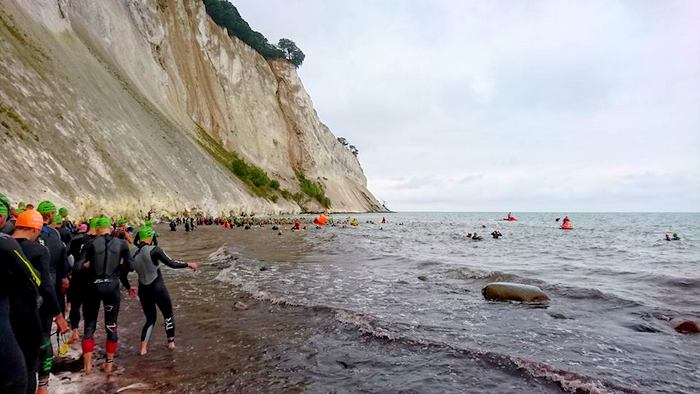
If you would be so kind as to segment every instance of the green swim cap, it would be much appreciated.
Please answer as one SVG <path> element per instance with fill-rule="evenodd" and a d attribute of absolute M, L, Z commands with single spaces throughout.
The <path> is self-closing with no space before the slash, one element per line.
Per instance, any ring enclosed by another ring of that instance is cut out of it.
<path fill-rule="evenodd" d="M 52 224 L 61 224 L 63 222 L 63 218 L 60 216 L 58 215 L 54 217 L 52 221 Z"/>
<path fill-rule="evenodd" d="M 155 232 L 151 227 L 145 226 L 140 228 L 139 233 L 138 232 L 140 240 L 152 238 L 155 234 Z"/>
<path fill-rule="evenodd" d="M 97 228 L 97 218 L 90 218 L 88 222 L 88 226 L 90 230 L 93 230 Z"/>
<path fill-rule="evenodd" d="M 146 222 L 145 220 L 144 227 L 147 227 L 152 228 L 153 224 L 154 223 L 150 220 L 147 220 Z"/>
<path fill-rule="evenodd" d="M 9 214 L 10 206 L 10 202 L 8 198 L 3 194 L 0 194 L 0 216 L 5 216 L 6 218 Z"/>
<path fill-rule="evenodd" d="M 26 207 L 26 202 L 22 201 L 18 203 L 18 210 L 22 210 L 23 211 Z"/>
<path fill-rule="evenodd" d="M 58 211 L 59 215 L 64 218 L 68 215 L 68 209 L 64 207 L 61 207 Z"/>
<path fill-rule="evenodd" d="M 43 214 L 47 214 L 56 213 L 56 207 L 51 201 L 45 200 L 38 205 L 37 210 L 37 211 L 43 215 Z"/>
<path fill-rule="evenodd" d="M 95 225 L 97 229 L 105 229 L 111 227 L 111 223 L 109 219 L 103 216 L 98 218 L 97 217 Z"/>
<path fill-rule="evenodd" d="M 126 219 L 122 218 L 118 220 L 118 224 L 121 226 L 126 224 L 127 223 Z"/>

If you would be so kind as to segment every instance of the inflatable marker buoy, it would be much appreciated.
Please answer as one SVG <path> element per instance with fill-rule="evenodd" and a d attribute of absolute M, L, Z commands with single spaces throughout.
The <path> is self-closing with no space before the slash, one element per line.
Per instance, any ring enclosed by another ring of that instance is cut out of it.
<path fill-rule="evenodd" d="M 560 228 L 564 230 L 569 230 L 573 229 L 573 226 L 571 222 L 569 221 L 567 221 L 562 224 Z"/>

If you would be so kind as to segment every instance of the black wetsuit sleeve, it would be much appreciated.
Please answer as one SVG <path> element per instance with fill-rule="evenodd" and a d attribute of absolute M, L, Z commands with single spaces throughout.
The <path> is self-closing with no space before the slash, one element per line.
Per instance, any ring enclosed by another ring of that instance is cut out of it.
<path fill-rule="evenodd" d="M 150 256 L 153 262 L 157 265 L 158 262 L 161 262 L 166 265 L 172 268 L 187 268 L 188 264 L 184 262 L 175 261 L 165 254 L 161 248 L 157 247 L 152 249 Z"/>
<path fill-rule="evenodd" d="M 68 274 L 70 270 L 70 266 L 68 258 L 67 249 L 67 248 L 64 243 L 61 249 L 61 258 L 60 262 L 62 270 L 59 270 L 60 274 L 60 278 L 56 278 L 59 279 L 64 279 L 68 277 Z"/>
<path fill-rule="evenodd" d="M 73 271 L 79 272 L 84 270 L 84 265 L 88 262 L 92 262 L 94 259 L 94 248 L 92 242 L 88 242 L 86 241 L 81 248 L 80 252 L 80 256 L 75 264 L 74 262 Z"/>
<path fill-rule="evenodd" d="M 22 297 L 26 296 L 30 299 L 37 299 L 38 293 L 38 286 L 40 286 L 41 278 L 40 272 L 33 267 L 17 242 L 4 235 L 0 237 L 0 261 L 2 261 L 2 265 L 0 265 L 0 285 L 3 287 L 0 292 L 7 291 L 11 286 L 16 288 Z"/>
<path fill-rule="evenodd" d="M 131 287 L 128 279 L 128 274 L 130 271 L 134 261 L 126 241 L 122 241 L 121 255 L 121 259 L 122 263 L 121 265 L 120 280 L 123 286 L 129 291 Z"/>
<path fill-rule="evenodd" d="M 38 244 L 30 244 L 27 253 L 31 261 L 35 268 L 39 269 L 41 280 L 41 284 L 39 287 L 39 293 L 43 299 L 42 310 L 46 310 L 50 316 L 54 316 L 60 313 L 60 309 L 55 287 L 52 282 L 49 269 L 50 263 L 50 256 L 48 251 L 45 247 Z"/>

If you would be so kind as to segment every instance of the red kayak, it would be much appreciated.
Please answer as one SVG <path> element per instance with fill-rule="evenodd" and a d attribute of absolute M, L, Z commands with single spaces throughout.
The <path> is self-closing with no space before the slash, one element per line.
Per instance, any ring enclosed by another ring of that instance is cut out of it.
<path fill-rule="evenodd" d="M 515 221 L 519 220 L 515 217 L 510 217 L 508 218 L 504 218 L 501 220 L 506 221 Z"/>

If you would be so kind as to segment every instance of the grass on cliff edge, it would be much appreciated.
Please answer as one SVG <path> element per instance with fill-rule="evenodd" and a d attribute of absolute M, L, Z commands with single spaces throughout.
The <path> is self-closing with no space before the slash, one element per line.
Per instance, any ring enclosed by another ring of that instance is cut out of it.
<path fill-rule="evenodd" d="M 207 133 L 201 127 L 197 127 L 197 131 L 199 136 L 198 143 L 216 160 L 245 183 L 252 192 L 259 197 L 268 199 L 275 203 L 278 201 L 280 195 L 291 201 L 287 196 L 293 195 L 284 189 L 280 190 L 280 185 L 279 181 L 270 178 L 266 172 L 258 167 L 245 161 L 237 156 L 236 152 L 231 152 Z"/>
<path fill-rule="evenodd" d="M 331 208 L 331 200 L 325 195 L 325 191 L 323 185 L 319 182 L 315 182 L 307 179 L 303 173 L 297 172 L 297 177 L 299 181 L 299 185 L 302 192 L 308 196 L 317 200 L 323 207 L 327 208 Z"/>

